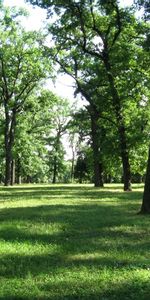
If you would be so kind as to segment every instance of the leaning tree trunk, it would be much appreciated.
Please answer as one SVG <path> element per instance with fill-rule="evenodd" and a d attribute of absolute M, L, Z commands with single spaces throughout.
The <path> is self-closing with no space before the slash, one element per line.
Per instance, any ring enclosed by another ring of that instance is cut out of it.
<path fill-rule="evenodd" d="M 100 152 L 100 140 L 99 131 L 98 120 L 100 116 L 99 111 L 98 111 L 96 106 L 91 98 L 90 94 L 87 93 L 87 92 L 82 86 L 78 80 L 76 81 L 77 83 L 78 89 L 85 98 L 89 103 L 90 104 L 87 108 L 91 118 L 91 133 L 92 141 L 93 159 L 93 163 L 94 179 L 94 183 L 95 187 L 103 187 L 103 166 L 101 161 L 100 160 L 101 153 Z"/>
<path fill-rule="evenodd" d="M 98 123 L 99 114 L 93 110 L 90 112 L 91 118 L 91 125 L 92 143 L 93 154 L 94 170 L 94 183 L 95 187 L 103 187 L 103 169 L 102 162 L 100 162 L 100 147 L 99 143 L 100 137 L 98 131 L 98 126 L 97 121 Z"/>
<path fill-rule="evenodd" d="M 110 89 L 112 97 L 114 109 L 116 116 L 116 117 L 118 124 L 118 131 L 120 142 L 120 150 L 122 162 L 123 170 L 124 190 L 125 191 L 130 191 L 132 190 L 131 185 L 131 175 L 129 159 L 127 143 L 126 136 L 126 130 L 123 117 L 122 114 L 122 109 L 120 101 L 120 97 L 117 90 L 115 83 L 113 74 L 112 73 L 111 66 L 109 62 L 109 56 L 107 52 L 107 50 L 104 55 L 103 60 L 107 74 L 110 87 Z"/>
<path fill-rule="evenodd" d="M 143 200 L 140 213 L 143 214 L 150 214 L 150 150 L 149 148 L 149 153 L 147 167 L 146 175 L 145 184 L 143 198 Z"/>

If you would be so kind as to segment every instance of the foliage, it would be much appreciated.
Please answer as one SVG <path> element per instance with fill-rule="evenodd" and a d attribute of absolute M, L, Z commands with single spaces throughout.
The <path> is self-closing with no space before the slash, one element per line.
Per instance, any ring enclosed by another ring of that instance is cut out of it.
<path fill-rule="evenodd" d="M 47 156 L 49 168 L 49 177 L 52 178 L 52 182 L 55 183 L 58 179 L 58 181 L 62 181 L 63 176 L 64 178 L 65 168 L 66 170 L 64 159 L 65 153 L 65 149 L 63 143 L 63 137 L 67 132 L 69 122 L 70 118 L 70 106 L 69 102 L 65 99 L 62 98 L 55 95 L 52 95 L 51 99 L 53 100 L 53 105 L 50 106 L 48 110 L 48 117 L 47 121 L 49 122 L 47 136 L 45 136 L 46 144 L 47 142 L 48 152 L 48 156 Z M 49 124 L 51 124 L 50 128 Z"/>
<path fill-rule="evenodd" d="M 14 107 L 19 110 L 28 95 L 39 82 L 39 81 L 47 76 L 46 69 L 48 72 L 47 62 L 43 55 L 43 51 L 40 45 L 42 39 L 42 35 L 36 32 L 26 32 L 14 18 L 12 15 L 12 12 L 6 9 L 1 15 L 1 44 L 0 49 L 1 71 L 0 75 L 1 77 L 1 82 L 0 86 L 1 92 L 1 104 L 7 96 L 9 103 L 8 109 L 12 110 Z"/>
<path fill-rule="evenodd" d="M 26 12 L 14 9 L 5 9 L 2 5 L 1 20 L 1 37 L 0 54 L 1 66 L 0 73 L 1 77 L 0 88 L 1 103 L 0 118 L 1 130 L 0 134 L 1 150 L 0 154 L 1 162 L 0 166 L 1 180 L 4 176 L 4 160 L 6 156 L 7 148 L 11 148 L 11 161 L 15 160 L 17 165 L 21 159 L 22 176 L 26 182 L 28 175 L 32 180 L 30 181 L 42 182 L 50 180 L 54 182 L 69 178 L 69 173 L 73 180 L 74 165 L 76 177 L 80 177 L 79 173 L 83 173 L 84 179 L 92 181 L 96 163 L 102 164 L 104 171 L 105 178 L 110 177 L 114 180 L 120 181 L 125 173 L 125 161 L 128 166 L 126 170 L 131 170 L 132 176 L 144 176 L 146 167 L 146 158 L 149 140 L 149 82 L 149 24 L 148 19 L 137 19 L 135 15 L 135 7 L 121 8 L 119 1 L 92 1 L 88 0 L 82 1 L 59 1 L 55 0 L 49 1 L 29 1 L 47 9 L 48 16 L 53 18 L 49 19 L 47 32 L 53 40 L 51 44 L 45 43 L 46 33 L 26 32 L 19 24 L 17 17 Z M 66 73 L 74 79 L 74 91 L 87 101 L 85 108 L 71 114 L 69 102 L 40 87 L 48 76 L 52 76 L 52 63 L 59 73 Z M 65 159 L 65 151 L 64 142 L 66 134 L 70 135 L 72 151 L 72 161 L 67 163 Z M 147 0 L 143 1 L 135 1 L 141 7 L 148 8 Z M 5 132 L 5 142 L 2 140 Z M 77 141 L 73 140 L 76 134 Z M 71 174 L 68 167 L 71 166 Z"/>
<path fill-rule="evenodd" d="M 77 154 L 77 159 L 74 170 L 74 178 L 78 180 L 80 182 L 78 183 L 82 183 L 85 182 L 90 181 L 91 177 L 90 179 L 90 174 L 88 166 L 88 148 L 80 150 Z M 90 162 L 92 161 L 90 158 Z"/>
<path fill-rule="evenodd" d="M 121 156 L 122 160 L 124 177 L 129 180 L 130 176 L 130 161 L 132 161 L 134 150 L 136 153 L 141 146 L 145 137 L 141 133 L 141 127 L 144 125 L 142 121 L 137 124 L 137 115 L 140 121 L 140 115 L 144 115 L 145 109 L 139 109 L 142 97 L 146 99 L 149 94 L 147 83 L 149 82 L 149 78 L 147 66 L 148 58 L 142 46 L 145 42 L 145 34 L 148 30 L 148 25 L 142 21 L 138 20 L 134 17 L 134 10 L 130 9 L 122 9 L 116 1 L 112 1 L 108 3 L 105 1 L 83 1 L 79 2 L 71 1 L 39 1 L 39 5 L 48 9 L 49 14 L 55 13 L 58 17 L 55 22 L 50 24 L 49 29 L 55 43 L 55 48 L 49 52 L 60 66 L 60 71 L 65 72 L 74 78 L 76 85 L 76 93 L 81 93 L 89 103 L 89 110 L 95 106 L 103 123 L 102 127 L 108 132 L 106 119 L 111 121 L 112 125 L 118 127 L 113 129 L 115 142 L 115 147 L 117 150 L 117 154 Z M 131 164 L 134 173 L 136 163 Z M 135 160 L 138 156 L 137 152 L 134 156 Z M 137 127 L 134 133 L 132 127 Z M 108 133 L 107 138 L 112 135 Z M 105 142 L 109 144 L 109 139 Z M 145 114 L 144 119 L 147 119 Z M 30 1 L 34 4 L 36 2 Z"/>
<path fill-rule="evenodd" d="M 0 61 L 1 65 L 0 72 L 0 103 L 4 111 L 4 125 L 5 169 L 5 185 L 13 184 L 13 171 L 12 166 L 14 162 L 13 151 L 16 135 L 15 137 L 17 116 L 22 113 L 24 104 L 31 93 L 42 79 L 46 78 L 50 67 L 47 67 L 46 58 L 43 54 L 43 47 L 41 46 L 42 36 L 36 32 L 25 32 L 16 19 L 16 16 L 21 13 L 14 10 L 16 9 L 11 10 L 3 8 L 0 16 L 1 30 Z"/>

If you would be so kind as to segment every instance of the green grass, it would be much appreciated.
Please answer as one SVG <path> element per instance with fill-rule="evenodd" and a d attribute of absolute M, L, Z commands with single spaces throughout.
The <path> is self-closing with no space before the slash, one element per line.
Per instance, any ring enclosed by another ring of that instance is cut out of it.
<path fill-rule="evenodd" d="M 56 300 L 90 299 L 111 300 L 150 300 L 150 221 L 149 216 L 136 215 L 140 208 L 142 196 L 142 186 L 134 185 L 133 193 L 123 192 L 121 185 L 106 185 L 104 189 L 95 188 L 91 185 L 29 185 L 25 186 L 16 186 L 8 188 L 0 187 L 0 300 L 12 299 L 43 300 L 49 299 Z"/>

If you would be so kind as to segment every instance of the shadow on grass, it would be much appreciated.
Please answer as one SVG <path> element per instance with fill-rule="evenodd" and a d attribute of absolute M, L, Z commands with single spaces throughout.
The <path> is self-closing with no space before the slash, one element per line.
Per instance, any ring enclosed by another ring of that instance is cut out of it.
<path fill-rule="evenodd" d="M 130 277 L 122 282 L 116 282 L 111 285 L 111 281 L 108 281 L 109 286 L 103 287 L 101 284 L 100 278 L 93 284 L 88 280 L 84 282 L 84 286 L 80 281 L 79 287 L 78 285 L 78 290 L 74 291 L 74 285 L 69 287 L 67 278 L 62 287 L 61 283 L 51 282 L 43 284 L 39 284 L 39 289 L 45 292 L 46 296 L 20 296 L 14 296 L 11 291 L 9 296 L 1 297 L 0 296 L 0 300 L 122 300 L 149 300 L 150 295 L 149 288 L 149 279 L 146 280 L 139 277 L 134 277 L 132 278 L 130 274 L 129 276 Z M 56 291 L 52 294 L 51 290 L 55 290 Z M 63 292 L 62 290 L 63 287 Z"/>
<path fill-rule="evenodd" d="M 113 267 L 116 262 L 113 257 L 109 257 L 108 253 L 113 249 L 118 253 L 124 251 L 130 253 L 133 257 L 137 252 L 137 240 L 138 242 L 139 252 L 143 253 L 149 249 L 150 245 L 146 235 L 142 232 L 143 220 L 140 216 L 134 216 L 129 214 L 124 205 L 117 206 L 109 205 L 106 207 L 102 205 L 55 205 L 32 207 L 3 209 L 1 216 L 1 221 L 0 238 L 6 242 L 10 242 L 15 245 L 16 243 L 22 245 L 25 243 L 32 245 L 43 245 L 53 247 L 54 245 L 54 249 L 51 254 L 35 255 L 19 255 L 15 254 L 7 255 L 3 255 L 0 263 L 1 267 L 0 276 L 17 277 L 26 276 L 29 272 L 35 275 L 42 273 L 47 273 L 49 269 L 53 272 L 57 269 L 64 267 L 68 268 L 73 265 L 77 267 L 82 266 L 90 267 L 95 265 L 97 268 L 104 267 Z M 42 233 L 40 230 L 44 223 L 48 226 L 52 226 L 49 233 L 44 233 L 44 227 Z M 59 225 L 60 230 L 56 233 L 53 229 L 53 225 Z M 97 252 L 98 258 L 93 256 L 92 258 L 87 255 Z M 130 230 L 126 231 L 124 226 L 128 226 Z M 137 224 L 138 227 L 135 232 L 134 228 Z M 149 222 L 149 218 L 145 221 Z M 144 264 L 142 259 L 141 264 Z"/>
<path fill-rule="evenodd" d="M 0 276 L 9 281 L 14 278 L 21 278 L 25 280 L 30 275 L 33 280 L 39 276 L 47 276 L 56 278 L 56 281 L 50 280 L 47 283 L 40 279 L 37 283 L 38 291 L 42 292 L 44 296 L 27 295 L 24 297 L 20 291 L 14 296 L 13 292 L 9 291 L 9 295 L 0 298 L 1 300 L 26 299 L 44 300 L 48 299 L 55 300 L 95 299 L 104 300 L 138 300 L 149 300 L 148 289 L 147 283 L 143 281 L 143 285 L 138 277 L 135 282 L 130 279 L 118 286 L 109 281 L 107 286 L 100 288 L 100 277 L 96 282 L 92 279 L 83 280 L 83 278 L 78 280 L 74 279 L 72 288 L 66 274 L 79 274 L 75 276 L 80 276 L 80 270 L 86 269 L 85 276 L 93 270 L 100 275 L 105 269 L 110 269 L 112 273 L 125 269 L 131 271 L 140 268 L 147 269 L 149 266 L 147 262 L 150 245 L 145 227 L 147 229 L 150 219 L 135 215 L 138 206 L 137 201 L 141 196 L 140 192 L 129 193 L 95 190 L 90 187 L 76 188 L 66 187 L 61 190 L 59 186 L 54 189 L 53 187 L 32 187 L 26 190 L 36 199 L 43 195 L 50 200 L 47 205 L 39 205 L 35 207 L 25 207 L 3 208 L 0 214 L 1 225 L 0 230 L 0 237 L 6 244 L 11 242 L 12 248 L 12 253 L 3 253 L 0 258 Z M 51 204 L 51 198 L 61 195 L 67 193 L 67 199 L 76 199 L 75 203 L 63 205 L 60 200 L 60 205 Z M 20 195 L 20 189 L 14 188 L 11 191 L 10 199 L 14 199 Z M 30 245 L 30 251 L 33 246 L 33 252 L 26 250 L 17 250 L 16 254 L 14 249 L 24 249 L 23 245 Z M 23 186 L 21 193 L 22 200 L 27 198 L 26 191 Z M 40 247 L 34 254 L 34 248 L 39 245 L 44 247 L 44 252 L 40 254 Z M 89 201 L 85 203 L 83 199 L 88 197 Z M 61 275 L 62 279 L 57 281 Z M 47 232 L 43 231 L 48 228 Z"/>
<path fill-rule="evenodd" d="M 87 185 L 82 186 L 78 185 L 77 186 L 71 185 L 63 186 L 59 185 L 55 186 L 54 185 L 52 186 L 32 186 L 4 187 L 0 187 L 0 203 L 4 201 L 12 200 L 13 201 L 24 199 L 28 200 L 32 199 L 38 200 L 43 199 L 45 198 L 50 200 L 57 197 L 61 196 L 61 199 L 68 199 L 66 200 L 73 199 L 78 199 L 80 200 L 82 198 L 91 199 L 99 201 L 103 199 L 115 199 L 113 198 L 120 200 L 134 200 L 141 199 L 142 195 L 141 191 L 128 192 L 124 192 L 120 190 L 120 186 L 117 186 L 113 187 L 113 191 L 112 192 L 112 187 L 107 187 L 102 189 Z"/>
<path fill-rule="evenodd" d="M 89 285 L 88 287 L 85 283 L 85 289 L 84 291 L 82 286 L 80 293 L 76 294 L 77 295 L 72 295 L 72 293 L 68 291 L 64 296 L 59 296 L 47 298 L 47 299 L 58 300 L 87 300 L 122 300 L 149 300 L 150 295 L 149 290 L 149 284 L 147 280 L 147 282 L 143 282 L 143 286 L 140 282 L 140 280 L 135 281 L 131 280 L 132 281 L 127 280 L 126 282 L 121 285 L 122 284 L 115 284 L 111 285 L 106 289 L 100 290 L 92 293 L 89 290 Z M 45 285 L 44 287 L 48 292 L 51 288 L 51 285 Z M 141 284 L 143 287 L 143 289 L 141 289 Z M 90 287 L 92 291 L 92 286 L 90 286 Z"/>
<path fill-rule="evenodd" d="M 99 289 L 98 287 L 94 293 L 90 292 L 91 289 L 92 291 L 92 286 L 89 282 L 85 283 L 84 289 L 82 285 L 80 288 L 80 291 L 74 295 L 72 295 L 71 291 L 67 291 L 64 296 L 55 296 L 51 298 L 47 298 L 47 299 L 58 300 L 65 300 L 63 299 L 72 300 L 79 299 L 86 300 L 121 300 L 149 300 L 150 295 L 149 288 L 149 281 L 147 280 L 145 281 L 139 278 L 133 279 L 131 277 L 129 281 L 129 279 L 121 283 L 115 283 L 111 284 L 106 288 L 101 288 L 101 285 L 99 281 Z M 51 291 L 52 285 L 50 284 L 46 284 L 41 288 L 43 288 L 47 291 Z M 143 289 L 141 289 L 141 286 L 143 286 Z M 94 290 L 94 285 L 93 288 Z"/>

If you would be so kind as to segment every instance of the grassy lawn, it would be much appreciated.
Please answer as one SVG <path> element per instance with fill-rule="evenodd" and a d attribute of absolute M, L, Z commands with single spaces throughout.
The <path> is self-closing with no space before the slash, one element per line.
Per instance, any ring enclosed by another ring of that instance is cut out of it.
<path fill-rule="evenodd" d="M 56 300 L 91 299 L 110 300 L 150 300 L 150 220 L 149 216 L 136 215 L 140 208 L 142 196 L 142 187 L 135 185 L 132 193 L 122 191 L 121 185 L 107 185 L 102 189 L 95 188 L 91 185 L 28 185 L 5 188 L 0 186 L 0 300 L 26 299 L 35 300 L 49 299 Z"/>

